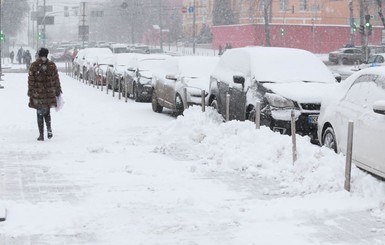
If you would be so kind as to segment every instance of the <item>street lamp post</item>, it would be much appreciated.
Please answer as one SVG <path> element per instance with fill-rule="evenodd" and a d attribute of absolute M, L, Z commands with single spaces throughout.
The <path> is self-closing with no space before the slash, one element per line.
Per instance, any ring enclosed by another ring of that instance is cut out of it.
<path fill-rule="evenodd" d="M 0 81 L 3 81 L 2 76 L 3 76 L 2 71 L 2 42 L 0 42 Z M 3 1 L 1 0 L 0 3 L 0 31 L 2 28 L 1 24 L 2 14 L 2 5 Z M 5 87 L 0 84 L 0 89 L 4 88 Z"/>

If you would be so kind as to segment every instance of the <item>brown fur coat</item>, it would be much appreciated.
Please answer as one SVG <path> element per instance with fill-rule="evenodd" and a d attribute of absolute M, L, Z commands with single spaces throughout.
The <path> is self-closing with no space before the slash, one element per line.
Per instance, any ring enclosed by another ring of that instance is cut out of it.
<path fill-rule="evenodd" d="M 59 78 L 57 68 L 54 62 L 47 59 L 38 58 L 35 62 L 32 63 L 29 70 L 28 83 L 28 95 L 30 99 L 29 102 L 29 107 L 37 109 L 43 108 L 47 108 L 56 107 L 56 96 L 59 96 L 62 92 Z"/>

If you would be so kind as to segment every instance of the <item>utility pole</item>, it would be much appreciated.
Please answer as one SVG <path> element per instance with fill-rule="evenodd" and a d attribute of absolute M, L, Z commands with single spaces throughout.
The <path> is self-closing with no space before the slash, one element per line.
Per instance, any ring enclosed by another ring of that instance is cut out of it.
<path fill-rule="evenodd" d="M 85 24 L 86 20 L 86 13 L 85 15 L 86 7 L 86 2 L 82 2 L 82 20 L 81 18 L 82 25 L 81 23 L 82 29 L 83 29 L 81 33 L 82 39 L 82 48 L 86 47 L 85 46 L 85 42 L 86 30 Z"/>
<path fill-rule="evenodd" d="M 43 0 L 43 17 L 44 15 L 43 20 L 44 20 L 43 23 L 43 47 L 46 47 L 46 26 L 45 22 L 46 8 L 46 0 Z"/>
<path fill-rule="evenodd" d="M 353 27 L 355 23 L 354 24 L 353 11 L 353 0 L 349 0 L 349 4 L 350 18 L 350 44 L 354 46 L 354 34 Z"/>
<path fill-rule="evenodd" d="M 196 42 L 196 9 L 195 0 L 193 2 L 193 54 L 195 54 Z"/>
<path fill-rule="evenodd" d="M 0 44 L 0 81 L 3 81 L 2 76 L 3 76 L 2 71 L 2 41 Z M 2 16 L 2 1 L 0 1 L 0 31 L 2 28 L 1 22 Z M 3 88 L 4 88 L 0 83 L 0 89 Z"/>
<path fill-rule="evenodd" d="M 160 19 L 159 24 L 160 22 L 159 28 L 160 34 L 159 32 L 160 38 L 160 49 L 163 50 L 163 38 L 162 31 L 163 33 L 162 28 L 162 0 L 159 0 L 159 17 Z"/>

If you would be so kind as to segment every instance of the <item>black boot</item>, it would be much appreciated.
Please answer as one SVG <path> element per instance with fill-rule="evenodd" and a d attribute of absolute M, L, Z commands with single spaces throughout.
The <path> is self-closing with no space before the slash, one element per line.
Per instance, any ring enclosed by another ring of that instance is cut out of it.
<path fill-rule="evenodd" d="M 48 139 L 51 139 L 53 137 L 51 125 L 51 119 L 50 112 L 48 109 L 48 112 L 44 115 L 45 123 L 46 121 L 47 131 L 47 135 Z"/>
<path fill-rule="evenodd" d="M 39 141 L 44 141 L 44 120 L 42 115 L 37 114 L 37 120 L 39 132 L 39 137 L 36 139 Z"/>

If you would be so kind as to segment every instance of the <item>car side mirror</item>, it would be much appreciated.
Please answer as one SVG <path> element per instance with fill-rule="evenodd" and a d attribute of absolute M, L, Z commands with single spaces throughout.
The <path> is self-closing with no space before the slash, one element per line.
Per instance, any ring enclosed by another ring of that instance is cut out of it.
<path fill-rule="evenodd" d="M 385 115 L 385 100 L 381 101 L 377 101 L 373 103 L 373 111 L 376 113 L 380 114 Z"/>
<path fill-rule="evenodd" d="M 244 86 L 245 80 L 245 78 L 243 76 L 235 75 L 233 77 L 233 82 L 237 84 L 242 84 L 242 86 Z"/>
<path fill-rule="evenodd" d="M 334 76 L 337 82 L 340 83 L 342 79 L 341 75 L 338 73 L 333 73 Z"/>
<path fill-rule="evenodd" d="M 177 77 L 178 76 L 174 75 L 169 74 L 168 76 L 167 74 L 165 78 L 170 80 L 177 81 Z"/>

